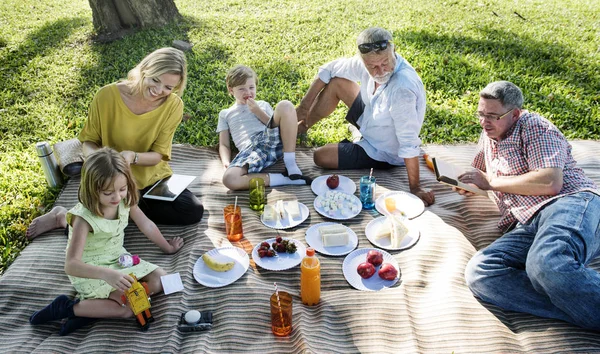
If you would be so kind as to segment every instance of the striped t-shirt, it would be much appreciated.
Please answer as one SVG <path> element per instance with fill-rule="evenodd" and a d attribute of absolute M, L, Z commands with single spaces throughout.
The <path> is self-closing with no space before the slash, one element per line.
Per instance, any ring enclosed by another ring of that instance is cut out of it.
<path fill-rule="evenodd" d="M 247 105 L 245 105 L 235 103 L 234 105 L 227 109 L 222 110 L 219 114 L 216 132 L 218 133 L 225 130 L 229 130 L 233 141 L 237 149 L 241 151 L 248 147 L 251 142 L 250 138 L 257 133 L 264 131 L 265 125 L 257 116 L 252 113 Z M 268 116 L 273 116 L 273 108 L 265 101 L 258 100 L 256 103 Z"/>

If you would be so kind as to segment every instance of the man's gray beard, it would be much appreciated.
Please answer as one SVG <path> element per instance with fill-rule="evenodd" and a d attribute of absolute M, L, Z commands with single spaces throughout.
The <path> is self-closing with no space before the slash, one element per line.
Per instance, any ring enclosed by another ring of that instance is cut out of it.
<path fill-rule="evenodd" d="M 392 75 L 392 73 L 389 73 L 384 76 L 380 77 L 373 77 L 373 80 L 377 83 L 381 85 L 386 84 L 390 79 Z"/>

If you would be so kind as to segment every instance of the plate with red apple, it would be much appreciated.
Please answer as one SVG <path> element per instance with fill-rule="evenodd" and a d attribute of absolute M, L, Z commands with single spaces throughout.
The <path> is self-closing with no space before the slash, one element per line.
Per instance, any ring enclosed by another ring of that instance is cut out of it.
<path fill-rule="evenodd" d="M 372 248 L 364 248 L 355 250 L 346 256 L 343 262 L 343 272 L 344 276 L 350 285 L 359 290 L 368 291 L 377 291 L 394 286 L 398 281 L 400 277 L 399 265 L 392 255 L 383 250 Z"/>
<path fill-rule="evenodd" d="M 317 195 L 321 195 L 329 191 L 336 191 L 343 192 L 349 194 L 354 194 L 357 188 L 355 182 L 349 178 L 342 175 L 332 174 L 330 175 L 325 175 L 318 177 L 314 179 L 311 185 L 312 191 Z"/>

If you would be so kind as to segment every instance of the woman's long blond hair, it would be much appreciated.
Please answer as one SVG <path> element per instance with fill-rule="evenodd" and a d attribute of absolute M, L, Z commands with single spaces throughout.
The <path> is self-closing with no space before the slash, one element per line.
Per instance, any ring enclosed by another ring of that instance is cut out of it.
<path fill-rule="evenodd" d="M 148 55 L 137 65 L 133 69 L 129 71 L 127 78 L 124 82 L 130 89 L 133 96 L 137 95 L 144 91 L 144 78 L 157 78 L 165 73 L 180 75 L 180 81 L 178 85 L 173 88 L 173 92 L 181 97 L 185 89 L 187 82 L 187 63 L 186 58 L 183 52 L 175 48 L 169 47 L 165 47 L 156 50 Z"/>
<path fill-rule="evenodd" d="M 127 183 L 127 196 L 125 199 L 125 206 L 136 205 L 139 199 L 139 196 L 135 181 L 130 170 L 129 165 L 122 155 L 112 148 L 104 147 L 91 154 L 85 161 L 82 168 L 81 179 L 78 195 L 79 201 L 89 210 L 94 214 L 98 216 L 103 216 L 101 209 L 99 194 L 103 191 L 110 187 L 114 179 L 119 175 L 125 176 Z"/>

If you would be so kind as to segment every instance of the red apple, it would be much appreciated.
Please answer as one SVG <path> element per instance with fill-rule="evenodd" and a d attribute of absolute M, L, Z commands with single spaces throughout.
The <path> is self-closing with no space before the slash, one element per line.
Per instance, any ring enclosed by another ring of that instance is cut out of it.
<path fill-rule="evenodd" d="M 339 177 L 335 174 L 333 174 L 327 178 L 326 182 L 327 186 L 331 189 L 334 189 L 338 187 L 339 185 Z"/>
<path fill-rule="evenodd" d="M 372 264 L 376 267 L 382 264 L 383 262 L 383 257 L 382 253 L 376 250 L 370 250 L 367 254 L 367 262 Z"/>
<path fill-rule="evenodd" d="M 362 262 L 364 263 L 359 264 L 357 268 L 357 272 L 363 279 L 367 279 L 373 276 L 375 272 L 375 268 L 372 264 L 367 262 Z"/>
<path fill-rule="evenodd" d="M 379 277 L 385 280 L 393 280 L 397 277 L 398 273 L 398 271 L 393 265 L 389 263 L 384 263 L 381 267 L 378 272 Z"/>

